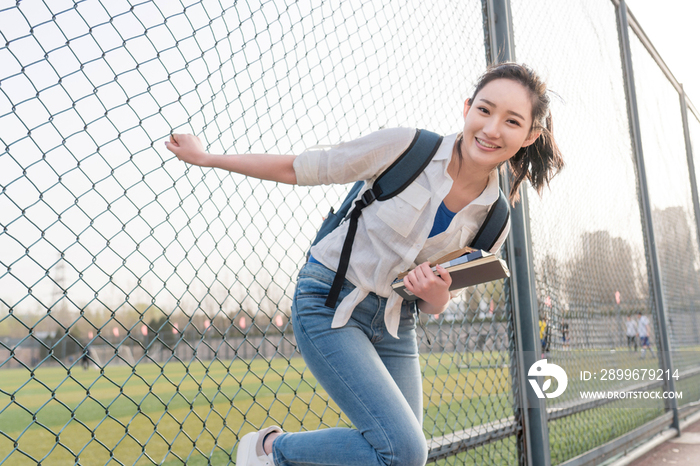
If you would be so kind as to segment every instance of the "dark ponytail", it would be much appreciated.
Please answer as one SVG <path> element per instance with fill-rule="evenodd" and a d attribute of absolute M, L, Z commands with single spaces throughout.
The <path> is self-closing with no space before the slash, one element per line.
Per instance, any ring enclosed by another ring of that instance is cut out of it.
<path fill-rule="evenodd" d="M 533 122 L 530 132 L 540 132 L 540 136 L 531 145 L 521 148 L 508 162 L 512 175 L 509 198 L 512 205 L 519 200 L 519 186 L 527 178 L 537 193 L 540 195 L 545 185 L 549 185 L 550 180 L 564 167 L 564 162 L 560 151 L 553 136 L 553 126 L 550 108 L 550 101 L 546 85 L 535 72 L 526 66 L 514 63 L 502 63 L 488 68 L 486 72 L 479 80 L 470 102 L 474 101 L 478 93 L 486 84 L 497 79 L 509 79 L 519 83 L 529 90 L 532 103 L 532 116 Z"/>

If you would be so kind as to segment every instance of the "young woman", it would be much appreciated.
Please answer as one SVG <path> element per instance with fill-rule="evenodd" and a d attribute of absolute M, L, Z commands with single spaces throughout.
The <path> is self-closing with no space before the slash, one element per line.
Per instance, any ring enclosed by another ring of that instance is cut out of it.
<path fill-rule="evenodd" d="M 480 79 L 472 96 L 463 104 L 464 127 L 460 133 L 445 137 L 430 164 L 407 189 L 393 198 L 367 206 L 361 215 L 342 292 L 334 310 L 325 306 L 347 229 L 346 221 L 311 249 L 311 257 L 300 271 L 292 307 L 292 320 L 298 347 L 312 373 L 352 422 L 354 428 L 330 428 L 310 432 L 284 433 L 276 426 L 244 436 L 238 446 L 237 465 L 351 465 L 356 466 L 425 465 L 428 451 L 422 428 L 422 388 L 416 332 L 417 308 L 428 314 L 441 314 L 451 298 L 449 272 L 438 267 L 439 277 L 430 272 L 429 263 L 446 253 L 469 244 L 498 196 L 498 169 L 507 162 L 512 172 L 511 202 L 516 202 L 519 184 L 527 177 L 538 193 L 564 164 L 553 138 L 546 85 L 527 67 L 511 63 L 491 67 Z M 410 145 L 416 130 L 399 128 L 382 130 L 326 150 L 308 151 L 298 155 L 212 155 L 205 152 L 199 140 L 191 135 L 172 135 L 166 146 L 182 161 L 200 166 L 215 167 L 266 180 L 303 185 L 343 183 L 373 179 L 386 168 Z M 389 286 L 400 272 L 416 267 L 404 280 L 407 288 L 421 299 L 413 303 L 404 302 Z M 508 233 L 507 227 L 492 250 L 497 252 Z"/>

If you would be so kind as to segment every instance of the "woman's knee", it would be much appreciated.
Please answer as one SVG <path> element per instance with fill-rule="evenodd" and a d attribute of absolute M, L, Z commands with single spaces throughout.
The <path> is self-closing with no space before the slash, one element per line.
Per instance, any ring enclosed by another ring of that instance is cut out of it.
<path fill-rule="evenodd" d="M 428 454 L 428 449 L 426 440 L 422 432 L 412 432 L 404 431 L 395 437 L 392 442 L 392 457 L 385 459 L 386 466 L 425 466 Z"/>
<path fill-rule="evenodd" d="M 416 442 L 409 448 L 399 453 L 399 456 L 393 465 L 410 466 L 425 466 L 427 461 L 428 453 L 428 447 L 424 438 L 420 441 Z"/>

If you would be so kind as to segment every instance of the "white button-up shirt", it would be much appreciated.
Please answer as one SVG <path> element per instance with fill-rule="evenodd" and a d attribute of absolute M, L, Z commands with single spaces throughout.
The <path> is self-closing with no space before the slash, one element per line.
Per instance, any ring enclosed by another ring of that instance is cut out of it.
<path fill-rule="evenodd" d="M 416 180 L 398 195 L 385 201 L 375 201 L 363 210 L 359 220 L 346 277 L 356 287 L 336 308 L 332 328 L 342 327 L 348 322 L 354 308 L 371 292 L 388 299 L 385 311 L 385 325 L 392 336 L 397 337 L 402 299 L 390 285 L 400 273 L 426 261 L 433 261 L 450 251 L 469 245 L 483 222 L 491 205 L 499 198 L 498 169 L 491 172 L 487 186 L 482 194 L 456 214 L 446 231 L 428 238 L 439 206 L 450 191 L 453 181 L 447 172 L 457 134 L 445 137 L 432 160 Z M 413 140 L 416 130 L 409 128 L 394 128 L 379 131 L 349 142 L 340 144 L 329 149 L 305 151 L 293 163 L 298 185 L 344 184 L 367 179 L 367 187 L 407 149 Z M 313 257 L 331 270 L 337 270 L 343 243 L 348 229 L 349 222 L 343 222 L 310 250 Z M 505 240 L 510 229 L 510 220 L 491 251 L 496 252 Z"/>

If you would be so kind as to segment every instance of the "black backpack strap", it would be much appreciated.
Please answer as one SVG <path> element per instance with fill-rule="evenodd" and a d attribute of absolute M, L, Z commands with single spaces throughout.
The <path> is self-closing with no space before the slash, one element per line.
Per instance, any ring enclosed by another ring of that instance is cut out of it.
<path fill-rule="evenodd" d="M 348 214 L 352 206 L 353 201 L 361 191 L 365 183 L 364 181 L 358 181 L 353 186 L 348 193 L 346 197 L 337 211 L 336 212 L 332 206 L 318 231 L 307 253 L 307 261 L 310 255 L 310 248 L 314 246 L 337 227 Z"/>
<path fill-rule="evenodd" d="M 499 197 L 496 202 L 492 205 L 485 219 L 470 246 L 475 249 L 490 251 L 504 230 L 508 222 L 510 211 L 507 198 L 499 187 Z"/>
<path fill-rule="evenodd" d="M 416 135 L 411 144 L 405 152 L 375 180 L 372 188 L 375 193 L 377 200 L 382 201 L 389 199 L 400 193 L 405 189 L 420 175 L 430 162 L 437 151 L 443 139 L 441 135 L 424 130 L 417 130 Z"/>
<path fill-rule="evenodd" d="M 367 190 L 359 200 L 355 202 L 355 206 L 350 214 L 348 230 L 342 248 L 338 267 L 328 296 L 325 305 L 330 308 L 335 308 L 347 271 L 352 246 L 357 229 L 359 217 L 363 208 L 370 204 L 376 199 L 372 190 Z"/>
<path fill-rule="evenodd" d="M 384 201 L 398 194 L 414 181 L 430 162 L 437 151 L 442 141 L 442 136 L 425 130 L 418 130 L 410 146 L 398 159 L 379 176 L 371 188 L 365 191 L 360 199 L 355 202 L 355 206 L 350 213 L 348 230 L 342 249 L 338 267 L 325 306 L 335 308 L 348 269 L 350 256 L 356 232 L 361 211 L 376 200 Z"/>

